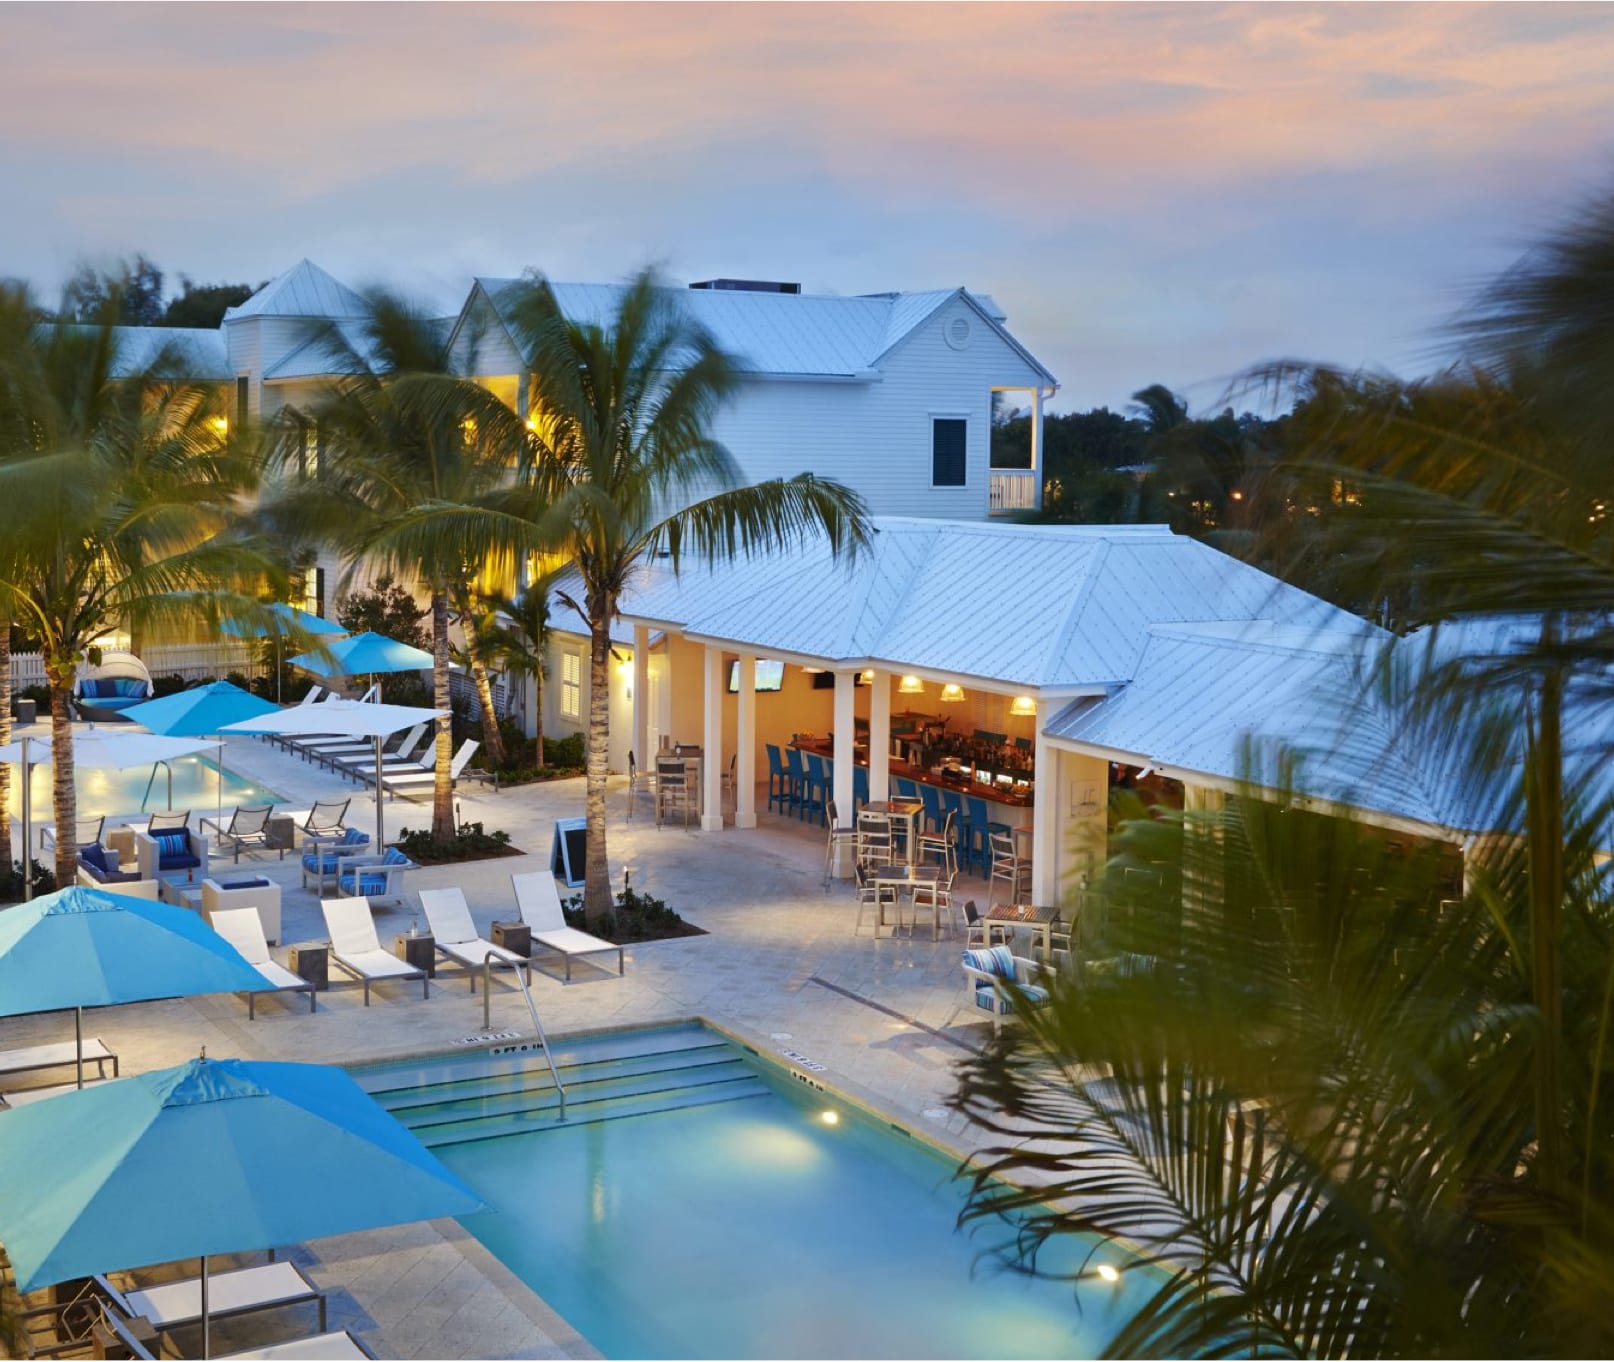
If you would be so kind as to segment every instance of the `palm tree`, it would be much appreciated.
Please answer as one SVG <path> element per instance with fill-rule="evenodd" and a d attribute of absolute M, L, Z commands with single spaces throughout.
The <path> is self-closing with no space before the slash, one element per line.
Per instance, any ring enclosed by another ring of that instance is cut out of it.
<path fill-rule="evenodd" d="M 63 886 L 75 875 L 75 779 L 71 733 L 71 695 L 81 662 L 96 655 L 98 639 L 116 629 L 227 611 L 242 620 L 259 617 L 255 588 L 274 576 L 274 565 L 249 539 L 238 508 L 257 488 L 259 468 L 244 439 L 227 436 L 217 387 L 189 380 L 181 362 L 166 350 L 142 371 L 130 372 L 120 359 L 120 334 L 107 319 L 91 325 L 43 324 L 6 336 L 0 462 L 0 590 L 7 614 L 39 636 L 51 696 L 53 800 L 57 832 L 56 875 Z"/>
<path fill-rule="evenodd" d="M 649 270 L 623 286 L 609 317 L 602 323 L 568 318 L 546 279 L 532 275 L 500 303 L 528 361 L 534 401 L 526 452 L 517 483 L 475 505 L 422 516 L 454 524 L 465 551 L 492 543 L 505 555 L 541 554 L 566 562 L 582 582 L 582 610 L 590 635 L 585 813 L 587 826 L 585 909 L 590 919 L 599 922 L 611 911 L 605 813 L 609 734 L 609 629 L 624 594 L 647 559 L 665 552 L 675 570 L 687 556 L 707 561 L 760 552 L 822 532 L 835 552 L 858 549 L 869 535 L 860 498 L 847 487 L 806 474 L 741 486 L 738 465 L 710 433 L 713 419 L 737 382 L 733 362 Z"/>
<path fill-rule="evenodd" d="M 487 599 L 492 618 L 480 631 L 480 639 L 489 659 L 514 679 L 534 681 L 535 690 L 535 719 L 534 758 L 537 768 L 544 765 L 543 703 L 550 635 L 550 596 L 557 574 L 549 572 L 534 580 L 517 596 L 491 595 Z"/>
<path fill-rule="evenodd" d="M 282 467 L 295 469 L 302 458 L 307 415 L 317 419 L 326 454 L 313 477 L 289 482 L 268 513 L 292 534 L 337 546 L 354 570 L 362 564 L 415 575 L 429 591 L 435 709 L 450 710 L 449 604 L 482 566 L 484 551 L 442 531 L 443 523 L 428 514 L 433 508 L 472 501 L 506 476 L 518 457 L 524 432 L 517 417 L 487 389 L 455 373 L 444 330 L 422 310 L 393 294 L 370 293 L 356 348 L 331 327 L 317 337 L 336 358 L 336 368 L 349 373 L 311 413 L 290 413 L 277 430 L 277 450 Z M 447 718 L 437 724 L 432 838 L 447 841 L 454 833 L 451 777 L 452 737 Z"/>
<path fill-rule="evenodd" d="M 1074 1231 L 1137 1236 L 1169 1275 L 1111 1350 L 1175 1354 L 1229 1348 L 1329 1355 L 1590 1355 L 1614 1344 L 1614 1098 L 1604 1077 L 1614 1023 L 1614 915 L 1603 861 L 1614 804 L 1596 771 L 1607 764 L 1614 634 L 1614 480 L 1600 442 L 1614 427 L 1598 357 L 1610 343 L 1614 200 L 1587 216 L 1495 287 L 1463 324 L 1472 364 L 1420 383 L 1279 365 L 1256 377 L 1299 386 L 1291 434 L 1301 454 L 1279 470 L 1296 502 L 1280 541 L 1291 577 L 1348 580 L 1389 624 L 1508 642 L 1447 647 L 1400 703 L 1421 758 L 1480 809 L 1465 826 L 1502 831 L 1471 843 L 1462 885 L 1432 851 L 1397 857 L 1369 830 L 1241 797 L 1223 814 L 1124 822 L 1118 859 L 1181 862 L 1185 881 L 1217 887 L 1207 902 L 1140 892 L 1112 873 L 1108 921 L 1081 989 L 1064 987 L 990 1058 L 967 1065 L 959 1101 L 1008 1136 L 986 1168 L 1051 1179 L 1032 1197 L 977 1183 L 973 1215 L 1022 1217 L 1006 1253 L 1025 1264 L 1047 1239 Z"/>
<path fill-rule="evenodd" d="M 467 580 L 460 583 L 454 593 L 454 608 L 463 636 L 463 647 L 453 650 L 455 660 L 470 672 L 477 695 L 483 736 L 483 744 L 489 764 L 496 769 L 503 767 L 507 760 L 498 715 L 494 707 L 490 669 L 499 666 L 500 655 L 488 632 L 496 628 L 499 596 L 479 588 L 476 583 Z"/>

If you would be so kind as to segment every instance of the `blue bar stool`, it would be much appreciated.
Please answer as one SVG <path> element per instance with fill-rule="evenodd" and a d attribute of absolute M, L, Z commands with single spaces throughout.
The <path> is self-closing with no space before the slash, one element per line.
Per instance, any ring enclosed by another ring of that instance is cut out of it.
<path fill-rule="evenodd" d="M 806 773 L 803 802 L 803 816 L 809 820 L 824 821 L 829 792 L 829 777 L 824 759 L 816 754 L 809 752 L 806 756 Z"/>
<path fill-rule="evenodd" d="M 807 775 L 804 765 L 801 750 L 795 747 L 788 747 L 785 752 L 787 763 L 787 775 L 791 792 L 791 802 L 799 818 L 804 812 L 803 805 L 806 791 Z"/>
<path fill-rule="evenodd" d="M 991 868 L 991 836 L 995 833 L 1009 834 L 1011 830 L 1008 824 L 991 820 L 985 800 L 971 795 L 967 800 L 969 825 L 968 830 L 968 858 L 979 866 L 984 876 Z"/>
<path fill-rule="evenodd" d="M 773 810 L 776 802 L 781 813 L 786 813 L 793 802 L 790 778 L 779 745 L 770 743 L 766 745 L 769 782 L 767 808 Z"/>
<path fill-rule="evenodd" d="M 916 800 L 920 798 L 918 787 L 914 780 L 902 777 L 896 777 L 893 782 L 893 788 L 897 797 L 910 800 Z"/>
<path fill-rule="evenodd" d="M 925 808 L 925 818 L 930 830 L 939 833 L 943 825 L 944 817 L 940 792 L 937 787 L 927 784 L 918 786 L 919 796 Z"/>
<path fill-rule="evenodd" d="M 870 794 L 869 779 L 867 767 L 855 764 L 853 772 L 853 803 L 854 811 L 870 803 Z"/>

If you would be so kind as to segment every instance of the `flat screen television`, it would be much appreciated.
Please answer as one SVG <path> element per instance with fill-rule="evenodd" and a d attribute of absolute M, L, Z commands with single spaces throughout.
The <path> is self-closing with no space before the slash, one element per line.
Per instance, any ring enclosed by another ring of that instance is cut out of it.
<path fill-rule="evenodd" d="M 758 659 L 755 664 L 755 692 L 779 692 L 782 688 L 785 663 L 779 660 Z M 739 661 L 731 663 L 727 687 L 728 693 L 737 694 L 739 690 Z"/>

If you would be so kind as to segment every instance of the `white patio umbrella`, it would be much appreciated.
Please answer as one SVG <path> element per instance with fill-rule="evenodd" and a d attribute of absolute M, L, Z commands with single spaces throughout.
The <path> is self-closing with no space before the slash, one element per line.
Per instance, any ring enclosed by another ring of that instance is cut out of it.
<path fill-rule="evenodd" d="M 100 728 L 92 724 L 73 733 L 73 757 L 75 766 L 87 769 L 123 769 L 165 763 L 175 758 L 219 748 L 222 744 L 215 739 L 169 737 L 125 728 Z M 23 768 L 21 788 L 24 863 L 29 862 L 31 850 L 30 776 L 32 766 L 51 763 L 52 738 L 24 736 L 18 741 L 0 747 L 0 761 L 20 764 Z M 32 875 L 26 874 L 25 899 L 32 899 Z M 172 773 L 170 768 L 170 804 Z"/>
<path fill-rule="evenodd" d="M 342 699 L 311 705 L 294 705 L 272 714 L 225 725 L 221 731 L 254 734 L 332 734 L 373 739 L 375 758 L 376 848 L 378 852 L 385 844 L 381 749 L 384 739 L 394 733 L 425 723 L 448 717 L 447 713 L 428 708 L 402 706 Z"/>

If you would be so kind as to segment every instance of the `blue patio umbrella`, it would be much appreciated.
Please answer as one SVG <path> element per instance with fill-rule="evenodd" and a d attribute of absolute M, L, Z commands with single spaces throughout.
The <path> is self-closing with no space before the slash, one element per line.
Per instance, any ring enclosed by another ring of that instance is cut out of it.
<path fill-rule="evenodd" d="M 480 1199 L 340 1069 L 321 1065 L 199 1059 L 168 1069 L 128 1077 L 5 1113 L 0 1119 L 0 1233 L 22 1292 L 75 1277 L 201 1256 L 203 1356 L 207 1357 L 207 1256 L 272 1248 L 339 1233 L 471 1213 L 482 1208 Z M 317 1187 L 318 1196 L 289 1192 Z"/>
<path fill-rule="evenodd" d="M 316 653 L 303 654 L 291 659 L 292 664 L 321 676 L 352 676 L 426 670 L 433 667 L 433 657 L 429 652 L 373 632 L 365 632 L 328 645 L 323 656 Z"/>
<path fill-rule="evenodd" d="M 78 1050 L 78 1084 L 83 1085 L 82 1008 L 216 992 L 240 992 L 263 987 L 262 975 L 195 913 L 172 905 L 76 885 L 0 912 L 0 1017 L 74 1008 Z"/>
<path fill-rule="evenodd" d="M 160 734 L 171 736 L 208 736 L 220 734 L 227 725 L 278 711 L 278 706 L 227 681 L 215 682 L 131 706 L 123 712 L 126 718 Z M 219 815 L 221 819 L 224 772 L 223 748 L 218 755 Z"/>
<path fill-rule="evenodd" d="M 277 701 L 280 697 L 280 674 L 279 657 L 283 639 L 294 634 L 335 636 L 348 632 L 343 625 L 277 601 L 267 606 L 267 617 L 253 622 L 231 619 L 223 620 L 219 632 L 232 637 L 261 638 L 275 638 Z"/>

